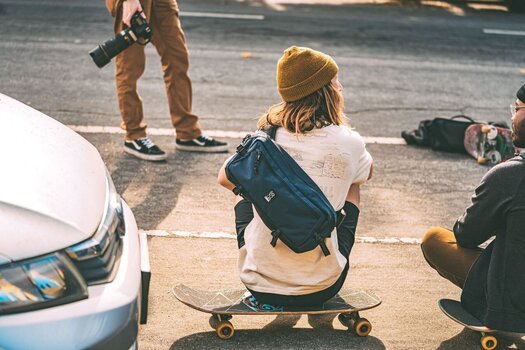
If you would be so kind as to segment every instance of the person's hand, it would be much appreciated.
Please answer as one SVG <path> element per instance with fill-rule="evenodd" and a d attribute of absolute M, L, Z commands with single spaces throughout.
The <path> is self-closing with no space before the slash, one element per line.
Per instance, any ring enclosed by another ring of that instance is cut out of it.
<path fill-rule="evenodd" d="M 135 12 L 141 12 L 142 18 L 146 18 L 143 12 L 143 10 L 139 0 L 127 0 L 123 1 L 123 9 L 122 22 L 129 27 L 130 27 L 130 21 Z"/>

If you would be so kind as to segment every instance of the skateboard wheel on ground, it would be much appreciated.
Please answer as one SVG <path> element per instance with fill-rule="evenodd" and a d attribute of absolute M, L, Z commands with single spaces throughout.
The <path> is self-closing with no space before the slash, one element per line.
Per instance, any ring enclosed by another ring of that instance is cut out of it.
<path fill-rule="evenodd" d="M 352 330 L 360 337 L 364 337 L 368 335 L 371 331 L 372 330 L 372 326 L 370 322 L 365 318 L 358 318 L 350 320 L 350 325 L 352 326 Z"/>
<path fill-rule="evenodd" d="M 487 163 L 488 159 L 486 157 L 478 156 L 477 160 L 478 164 L 483 165 Z"/>
<path fill-rule="evenodd" d="M 487 158 L 490 160 L 491 164 L 497 164 L 501 162 L 502 161 L 502 157 L 500 153 L 498 151 L 492 150 L 487 153 Z"/>
<path fill-rule="evenodd" d="M 225 321 L 220 321 L 216 329 L 216 332 L 219 338 L 225 340 L 232 338 L 234 334 L 234 328 L 230 321 L 224 320 Z"/>
<path fill-rule="evenodd" d="M 490 129 L 488 133 L 487 134 L 487 138 L 490 140 L 495 140 L 497 138 L 498 134 L 498 130 L 494 127 L 490 127 Z"/>
<path fill-rule="evenodd" d="M 481 339 L 481 344 L 484 350 L 492 350 L 496 348 L 497 346 L 497 338 L 491 335 L 483 335 Z"/>
<path fill-rule="evenodd" d="M 490 140 L 492 140 L 496 138 L 498 134 L 498 130 L 495 127 L 491 126 L 483 126 L 481 130 L 483 134 L 484 133 L 487 134 L 487 138 Z"/>

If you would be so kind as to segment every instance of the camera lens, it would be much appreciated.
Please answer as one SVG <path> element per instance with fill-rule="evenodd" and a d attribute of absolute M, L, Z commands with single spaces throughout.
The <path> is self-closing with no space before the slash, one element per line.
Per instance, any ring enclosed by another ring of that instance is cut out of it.
<path fill-rule="evenodd" d="M 89 52 L 89 54 L 92 58 L 95 64 L 100 68 L 101 68 L 110 62 L 111 59 L 108 56 L 101 45 L 99 45 L 99 46 Z"/>

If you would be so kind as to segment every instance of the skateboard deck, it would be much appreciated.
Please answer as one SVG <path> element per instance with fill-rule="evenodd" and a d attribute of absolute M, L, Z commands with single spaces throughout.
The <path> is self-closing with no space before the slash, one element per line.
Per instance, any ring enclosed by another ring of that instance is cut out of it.
<path fill-rule="evenodd" d="M 309 314 L 339 314 L 339 319 L 342 324 L 351 329 L 359 336 L 367 336 L 371 330 L 371 323 L 364 318 L 359 317 L 359 312 L 376 307 L 381 304 L 381 300 L 370 291 L 348 289 L 344 288 L 335 296 L 321 305 L 310 307 L 282 307 L 265 304 L 254 305 L 250 303 L 250 294 L 244 289 L 216 291 L 208 291 L 198 290 L 179 284 L 172 289 L 175 296 L 179 301 L 188 306 L 199 311 L 212 314 L 212 319 L 215 318 L 218 323 L 214 328 L 221 339 L 228 339 L 232 337 L 234 332 L 233 325 L 228 320 L 234 315 L 286 315 Z"/>
<path fill-rule="evenodd" d="M 467 128 L 465 132 L 464 143 L 465 150 L 481 164 L 489 163 L 492 164 L 496 164 L 514 157 L 517 150 L 513 144 L 512 139 L 512 130 L 485 124 L 473 124 Z"/>
<path fill-rule="evenodd" d="M 454 321 L 467 328 L 481 333 L 481 344 L 484 350 L 491 350 L 497 348 L 497 338 L 489 333 L 494 333 L 494 330 L 487 329 L 480 320 L 479 320 L 464 309 L 459 301 L 448 299 L 439 299 L 438 304 L 442 312 Z"/>

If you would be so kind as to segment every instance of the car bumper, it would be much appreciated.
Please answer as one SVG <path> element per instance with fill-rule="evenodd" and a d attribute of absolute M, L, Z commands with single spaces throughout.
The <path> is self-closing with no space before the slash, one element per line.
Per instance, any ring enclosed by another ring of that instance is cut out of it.
<path fill-rule="evenodd" d="M 134 346 L 137 337 L 139 312 L 141 306 L 148 303 L 141 301 L 141 296 L 147 297 L 149 284 L 143 291 L 141 287 L 144 275 L 149 275 L 149 260 L 147 254 L 147 241 L 144 236 L 140 240 L 134 216 L 128 206 L 123 203 L 126 232 L 123 237 L 122 252 L 117 274 L 112 282 L 88 287 L 88 298 L 80 301 L 45 309 L 0 317 L 0 349 L 28 349 L 32 348 L 51 349 L 84 349 L 88 348 L 101 349 L 128 349 Z M 141 274 L 141 268 L 147 270 Z"/>

